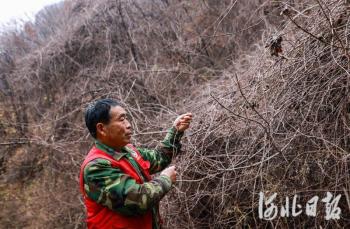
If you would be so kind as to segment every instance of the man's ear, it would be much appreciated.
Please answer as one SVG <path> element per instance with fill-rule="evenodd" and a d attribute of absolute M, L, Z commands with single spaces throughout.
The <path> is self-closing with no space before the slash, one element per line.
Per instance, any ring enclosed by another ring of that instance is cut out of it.
<path fill-rule="evenodd" d="M 103 123 L 97 123 L 96 126 L 96 132 L 103 136 L 106 136 L 106 131 L 105 127 Z"/>

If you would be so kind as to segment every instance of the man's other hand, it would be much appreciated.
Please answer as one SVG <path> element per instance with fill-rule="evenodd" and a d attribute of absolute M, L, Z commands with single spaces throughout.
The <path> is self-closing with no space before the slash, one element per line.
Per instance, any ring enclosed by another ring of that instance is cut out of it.
<path fill-rule="evenodd" d="M 187 114 L 183 114 L 177 117 L 173 124 L 173 125 L 177 130 L 182 132 L 189 128 L 193 116 L 192 113 L 185 113 Z"/>
<path fill-rule="evenodd" d="M 175 172 L 176 167 L 175 166 L 171 166 L 167 168 L 162 171 L 160 175 L 165 175 L 169 177 L 170 177 L 171 180 L 173 184 L 176 182 L 176 170 Z"/>

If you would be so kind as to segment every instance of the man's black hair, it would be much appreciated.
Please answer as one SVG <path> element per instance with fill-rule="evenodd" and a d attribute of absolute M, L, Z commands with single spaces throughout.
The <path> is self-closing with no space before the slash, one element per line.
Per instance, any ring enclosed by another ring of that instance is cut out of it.
<path fill-rule="evenodd" d="M 101 123 L 108 124 L 110 120 L 110 111 L 111 107 L 117 106 L 121 106 L 119 102 L 115 100 L 106 98 L 107 99 L 101 99 L 96 101 L 89 104 L 85 112 L 85 122 L 88 129 L 91 135 L 92 135 L 95 139 L 97 135 L 96 131 L 96 125 L 97 123 Z"/>

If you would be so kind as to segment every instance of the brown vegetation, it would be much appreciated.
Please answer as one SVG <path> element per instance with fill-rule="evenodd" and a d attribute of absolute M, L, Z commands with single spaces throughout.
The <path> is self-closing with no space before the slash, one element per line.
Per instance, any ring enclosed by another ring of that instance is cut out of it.
<path fill-rule="evenodd" d="M 164 0 L 110 1 L 74 0 L 61 3 L 44 9 L 38 14 L 34 23 L 29 22 L 20 30 L 4 30 L 0 37 L 0 172 L 0 200 L 1 204 L 0 223 L 4 228 L 83 228 L 84 210 L 77 184 L 80 164 L 92 143 L 83 121 L 83 111 L 87 103 L 98 98 L 111 97 L 122 101 L 130 115 L 135 133 L 134 143 L 151 147 L 162 137 L 176 115 L 188 111 L 195 115 L 194 122 L 184 141 L 184 153 L 175 160 L 180 173 L 176 188 L 161 203 L 166 226 L 173 228 L 196 228 L 271 227 L 282 228 L 321 227 L 325 228 L 348 227 L 350 223 L 349 174 L 349 129 L 350 108 L 349 85 L 349 22 L 350 2 L 341 0 L 307 1 L 269 1 L 265 0 L 235 1 L 222 0 L 196 1 Z M 279 217 L 269 222 L 258 218 L 259 191 L 278 194 L 277 203 L 298 193 L 300 203 L 304 203 L 314 195 L 324 198 L 326 191 L 343 195 L 338 205 L 342 210 L 341 219 L 326 221 L 320 204 L 317 216 Z"/>

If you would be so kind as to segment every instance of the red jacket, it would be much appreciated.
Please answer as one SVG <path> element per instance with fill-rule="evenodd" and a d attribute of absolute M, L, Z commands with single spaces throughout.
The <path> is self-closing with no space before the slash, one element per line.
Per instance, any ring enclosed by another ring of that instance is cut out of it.
<path fill-rule="evenodd" d="M 86 208 L 87 212 L 87 217 L 86 221 L 89 229 L 119 229 L 123 228 L 134 229 L 152 229 L 152 210 L 149 210 L 146 214 L 139 216 L 125 216 L 117 212 L 113 211 L 106 207 L 97 203 L 89 198 L 86 194 L 84 188 L 84 169 L 87 163 L 97 158 L 102 158 L 107 160 L 111 162 L 112 166 L 118 168 L 135 179 L 137 183 L 142 184 L 143 182 L 142 178 L 140 177 L 135 169 L 126 158 L 122 158 L 118 161 L 108 154 L 94 146 L 90 151 L 84 161 L 81 167 L 80 176 L 80 188 L 83 195 Z M 139 164 L 143 174 L 147 179 L 147 181 L 151 180 L 151 177 L 149 173 L 150 163 L 151 162 L 143 160 L 141 155 L 136 148 L 129 144 L 128 147 L 132 149 L 136 153 L 132 155 L 137 163 Z"/>

